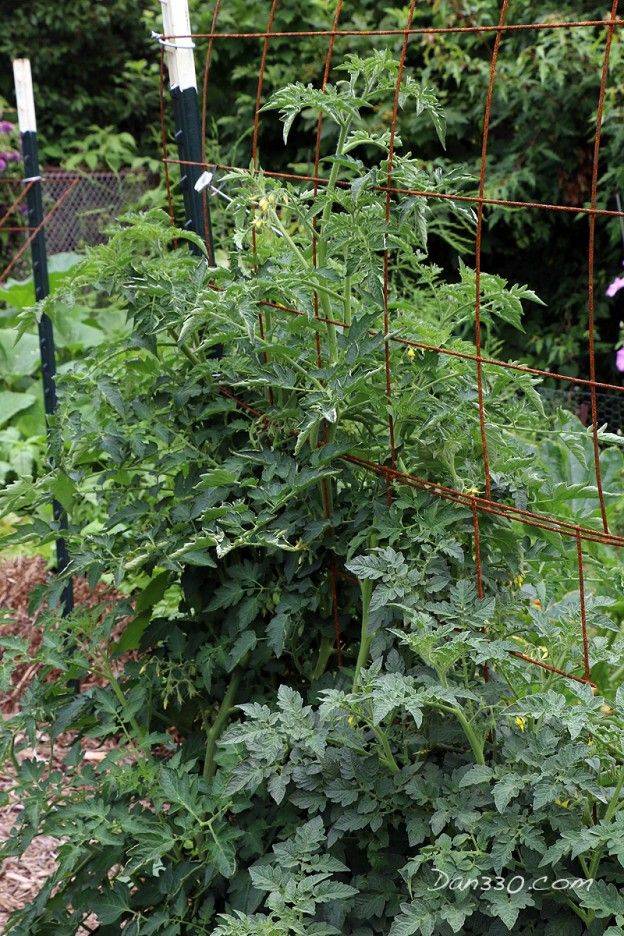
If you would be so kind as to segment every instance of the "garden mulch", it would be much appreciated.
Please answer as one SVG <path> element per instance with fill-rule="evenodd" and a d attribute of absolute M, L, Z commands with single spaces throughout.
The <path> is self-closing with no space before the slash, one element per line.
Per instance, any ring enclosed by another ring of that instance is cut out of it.
<path fill-rule="evenodd" d="M 32 650 L 36 650 L 41 640 L 41 633 L 37 623 L 41 612 L 29 612 L 30 598 L 34 589 L 45 583 L 48 573 L 46 561 L 40 556 L 17 558 L 0 563 L 0 611 L 9 611 L 9 621 L 1 620 L 0 633 L 18 635 L 27 639 Z M 32 900 L 47 878 L 55 870 L 58 842 L 50 837 L 38 836 L 33 841 L 25 854 L 19 858 L 7 858 L 0 867 L 0 933 L 4 932 L 5 925 L 11 913 Z M 4 718 L 18 710 L 21 696 L 36 672 L 37 665 L 26 665 L 15 673 L 11 690 L 0 695 L 0 710 Z M 90 607 L 103 602 L 112 603 L 119 597 L 115 592 L 101 585 L 91 590 L 85 579 L 75 578 L 74 583 L 75 605 Z M 9 792 L 9 803 L 0 809 L 0 844 L 6 840 L 22 809 L 20 802 L 14 793 Z M 49 758 L 49 746 L 43 736 L 35 749 L 20 752 L 20 757 Z M 4 765 L 0 770 L 0 791 L 10 791 L 14 781 L 11 765 Z M 107 749 L 95 746 L 85 752 L 85 757 L 95 761 L 103 759 Z M 57 766 L 61 767 L 64 747 L 62 737 L 56 748 Z"/>

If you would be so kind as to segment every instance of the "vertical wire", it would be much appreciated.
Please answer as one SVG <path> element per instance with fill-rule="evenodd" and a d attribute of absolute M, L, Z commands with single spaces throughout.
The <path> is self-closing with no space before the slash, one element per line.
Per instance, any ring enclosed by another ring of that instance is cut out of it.
<path fill-rule="evenodd" d="M 385 204 L 385 218 L 386 226 L 383 262 L 383 318 L 386 395 L 388 410 L 388 428 L 391 468 L 396 471 L 397 459 L 394 419 L 392 412 L 392 381 L 389 336 L 389 252 L 387 244 L 388 230 L 391 218 L 391 193 L 387 190 Z M 387 188 L 392 188 L 396 135 L 398 117 L 400 89 L 404 71 L 412 24 L 415 12 L 416 0 L 410 0 L 400 57 L 394 93 L 387 167 Z M 388 504 L 392 503 L 392 485 L 387 483 L 386 494 Z"/>
<path fill-rule="evenodd" d="M 315 199 L 318 193 L 321 137 L 322 133 L 323 119 L 322 114 L 319 114 L 316 130 L 313 176 L 313 193 Z M 335 43 L 335 35 L 330 35 L 328 46 L 325 58 L 321 91 L 325 93 L 331 70 Z M 312 258 L 313 266 L 317 266 L 318 235 L 317 230 L 317 215 L 313 219 Z M 327 488 L 327 484 L 323 481 L 322 485 L 323 509 L 327 519 L 331 514 L 331 504 Z M 317 366 L 322 367 L 322 356 L 320 336 L 317 329 L 315 335 L 315 342 Z M 343 0 L 338 0 L 334 15 L 332 29 L 337 29 L 343 6 Z M 313 292 L 313 312 L 316 320 L 319 316 L 319 303 L 318 292 Z M 327 426 L 324 422 L 322 445 L 327 443 Z"/>
<path fill-rule="evenodd" d="M 257 83 L 252 138 L 252 162 L 254 170 L 258 170 L 259 164 L 258 144 L 260 121 L 260 112 L 264 83 L 266 64 L 270 39 L 269 35 L 272 31 L 277 10 L 280 0 L 272 0 L 262 50 Z M 254 261 L 254 270 L 258 271 L 257 256 L 257 241 L 256 230 L 252 227 L 252 249 Z M 263 342 L 265 338 L 265 325 L 263 312 L 258 310 L 258 324 L 260 337 Z M 268 393 L 269 404 L 273 405 L 274 401 L 273 389 L 269 386 Z M 266 365 L 269 360 L 268 353 L 265 349 L 263 356 Z"/>
<path fill-rule="evenodd" d="M 320 113 L 317 122 L 313 173 L 314 183 L 313 192 L 315 200 L 318 193 L 318 180 L 320 160 L 320 151 L 323 121 L 323 117 Z M 333 57 L 335 42 L 335 35 L 330 35 L 325 61 L 321 90 L 325 92 L 329 78 Z M 317 266 L 317 215 L 313 219 L 312 260 L 315 267 Z M 332 31 L 337 29 L 342 12 L 343 0 L 338 0 L 332 25 Z M 322 366 L 321 344 L 318 330 L 316 330 L 315 338 L 317 362 L 318 367 Z M 316 291 L 313 296 L 313 302 L 314 318 L 318 319 L 318 295 Z"/>
<path fill-rule="evenodd" d="M 260 110 L 262 99 L 266 66 L 270 40 L 269 34 L 272 33 L 279 0 L 272 0 L 266 30 L 266 34 L 263 43 L 256 94 L 253 128 L 252 145 L 252 161 L 255 169 L 258 169 L 258 141 L 260 121 Z"/>
<path fill-rule="evenodd" d="M 473 534 L 474 553 L 476 588 L 478 600 L 483 600 L 484 596 L 484 591 L 482 569 L 481 540 L 480 533 L 480 528 L 477 505 L 473 497 L 472 502 Z M 485 663 L 482 670 L 484 679 L 487 683 L 489 679 L 489 665 Z"/>
<path fill-rule="evenodd" d="M 201 158 L 204 168 L 207 164 L 206 151 L 207 119 L 207 104 L 210 73 L 214 40 L 211 36 L 208 42 L 204 63 L 202 87 L 201 130 Z M 208 205 L 209 187 L 203 189 L 201 194 L 202 202 L 202 209 L 204 220 L 204 229 L 206 233 L 206 244 L 208 248 L 208 233 L 210 229 L 208 214 Z M 221 7 L 222 0 L 216 0 L 213 13 L 210 32 L 215 34 Z"/>
<path fill-rule="evenodd" d="M 477 359 L 476 363 L 479 421 L 485 479 L 485 493 L 488 499 L 491 495 L 491 483 L 484 403 L 483 380 L 483 370 L 481 358 L 481 264 L 483 221 L 484 209 L 483 202 L 487 169 L 487 154 L 493 96 L 499 51 L 502 39 L 502 31 L 500 27 L 504 27 L 510 0 L 503 0 L 500 10 L 498 26 L 490 62 L 489 79 L 484 113 L 480 173 L 479 181 L 475 252 L 475 320 L 474 333 Z"/>
<path fill-rule="evenodd" d="M 589 367 L 591 384 L 590 389 L 593 447 L 596 482 L 604 532 L 609 532 L 600 463 L 600 449 L 598 435 L 597 397 L 595 384 L 596 376 L 595 351 L 595 264 L 596 210 L 600 149 L 609 64 L 615 21 L 619 0 L 613 0 L 605 45 L 596 118 L 596 129 L 594 141 L 590 207 L 594 210 L 588 216 L 589 231 L 588 246 L 588 321 Z"/>
<path fill-rule="evenodd" d="M 588 636 L 585 594 L 584 571 L 582 544 L 580 532 L 580 528 L 577 528 L 576 539 L 577 556 L 579 589 L 579 596 L 583 650 L 584 676 L 584 680 L 590 680 L 590 673 L 591 667 L 589 653 L 589 641 Z"/>
<path fill-rule="evenodd" d="M 342 637 L 338 605 L 336 560 L 334 555 L 329 565 L 329 577 L 335 645 L 338 667 L 341 668 L 343 664 Z M 313 194 L 315 200 L 318 193 L 318 184 L 323 115 L 319 113 L 316 129 L 313 171 Z M 324 93 L 328 83 L 332 65 L 336 37 L 332 34 L 329 38 L 325 59 L 321 89 Z M 325 479 L 321 484 L 323 513 L 328 520 L 332 514 L 332 505 L 328 487 L 330 483 Z M 318 244 L 317 225 L 317 215 L 313 217 L 312 261 L 315 269 L 317 265 L 317 248 Z M 337 30 L 342 12 L 344 0 L 337 0 L 331 30 Z M 315 331 L 315 344 L 317 367 L 322 367 L 322 358 L 320 334 L 317 327 Z M 313 311 L 315 320 L 319 318 L 319 303 L 318 292 L 313 293 Z M 324 423 L 322 445 L 328 442 L 326 423 Z"/>

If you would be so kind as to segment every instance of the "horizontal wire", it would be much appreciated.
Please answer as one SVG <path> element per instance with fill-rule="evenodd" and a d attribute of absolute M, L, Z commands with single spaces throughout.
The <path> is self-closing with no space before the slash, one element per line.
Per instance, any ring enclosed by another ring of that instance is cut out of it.
<path fill-rule="evenodd" d="M 518 23 L 501 25 L 491 24 L 466 26 L 391 28 L 385 29 L 358 29 L 288 30 L 269 32 L 264 31 L 250 32 L 213 32 L 163 35 L 155 33 L 154 37 L 161 41 L 174 41 L 178 39 L 237 40 L 299 38 L 376 37 L 465 34 L 496 33 L 606 27 L 624 25 L 624 20 L 615 20 L 596 19 L 589 20 Z"/>
<path fill-rule="evenodd" d="M 339 457 L 344 460 L 357 465 L 390 480 L 427 491 L 445 499 L 469 508 L 475 507 L 479 511 L 490 515 L 504 518 L 564 536 L 616 547 L 624 547 L 624 537 L 587 527 L 583 527 L 570 521 L 538 513 L 496 501 L 489 498 L 466 493 L 439 483 L 425 479 L 407 472 L 402 472 L 357 456 L 346 454 Z"/>
<path fill-rule="evenodd" d="M 372 191 L 393 194 L 461 202 L 472 204 L 525 209 L 532 209 L 575 214 L 584 214 L 619 218 L 624 216 L 624 210 L 594 208 L 527 201 L 503 199 L 485 196 L 444 193 L 434 191 L 379 185 L 371 186 Z M 200 162 L 168 158 L 164 162 L 185 166 L 193 166 L 206 169 L 211 168 L 222 171 L 233 171 L 251 175 L 255 170 L 250 168 L 224 164 Z M 316 182 L 325 186 L 329 181 L 321 177 L 263 169 L 259 172 L 266 177 L 301 182 Z M 338 180 L 336 184 L 339 188 L 350 189 L 350 183 Z"/>
<path fill-rule="evenodd" d="M 460 359 L 467 360 L 527 374 L 557 380 L 571 384 L 624 393 L 624 386 L 591 380 L 584 378 L 552 372 L 513 362 L 507 362 L 481 355 L 426 343 L 396 335 L 389 334 L 390 340 L 403 346 L 442 354 Z M 306 311 L 267 300 L 260 300 L 260 304 L 291 315 L 295 315 L 309 320 L 332 325 L 347 330 L 350 326 L 346 323 L 337 319 L 319 316 L 312 320 Z M 371 329 L 370 335 L 374 337 L 382 333 Z"/>
<path fill-rule="evenodd" d="M 510 654 L 516 657 L 552 673 L 595 688 L 596 684 L 590 678 L 583 676 L 577 676 L 545 662 L 518 651 L 509 651 Z"/>
<path fill-rule="evenodd" d="M 378 474 L 388 474 L 393 476 L 393 481 L 398 478 L 420 482 L 417 486 L 439 496 L 465 506 L 469 506 L 475 511 L 493 512 L 485 510 L 483 499 L 461 493 L 417 478 L 353 456 L 343 455 L 341 459 L 373 471 Z M 592 686 L 596 684 L 587 676 L 578 676 L 518 651 L 509 651 L 510 655 L 557 675 Z M 268 425 L 270 421 L 267 416 L 239 398 L 225 387 L 219 387 L 220 393 L 225 397 L 232 400 L 235 404 L 252 415 L 261 418 Z M 578 542 L 589 539 L 584 534 L 588 532 L 597 534 L 602 543 L 606 534 L 578 526 L 572 526 L 571 531 L 551 530 L 574 539 Z M 536 523 L 524 519 L 517 521 L 532 526 L 539 526 Z M 461 496 L 462 500 L 451 497 L 452 493 Z M 618 538 L 622 541 L 614 545 L 624 546 L 624 539 Z M 490 503 L 502 508 L 506 506 L 491 502 Z M 351 576 L 343 575 L 346 579 L 354 581 Z M 501 516 L 503 512 L 495 514 Z"/>
<path fill-rule="evenodd" d="M 458 358 L 514 371 L 552 379 L 575 385 L 623 393 L 624 386 L 559 373 L 515 363 L 507 362 L 477 354 L 451 349 L 397 336 L 391 335 L 391 340 L 409 347 L 435 352 Z M 624 217 L 624 211 L 614 211 L 565 206 L 558 206 L 526 202 L 516 202 L 467 196 L 456 196 L 439 193 L 428 193 L 415 190 L 375 186 L 375 190 L 395 193 L 453 200 L 466 200 L 477 203 L 504 205 L 527 208 L 540 208 L 578 213 L 592 213 L 620 217 Z M 171 158 L 163 161 L 179 165 L 191 165 L 227 171 L 240 171 L 244 173 L 252 173 L 251 169 L 223 164 L 196 162 Z M 325 179 L 286 173 L 261 170 L 266 176 L 328 184 Z M 279 304 L 264 301 L 262 304 L 293 314 L 309 317 L 307 312 Z M 320 317 L 316 320 L 344 328 L 348 327 L 343 321 Z M 337 182 L 339 186 L 348 188 L 350 184 Z"/>
<path fill-rule="evenodd" d="M 593 542 L 620 548 L 624 547 L 624 537 L 580 525 L 566 520 L 527 510 L 473 494 L 466 493 L 436 482 L 374 462 L 356 455 L 346 453 L 337 456 L 342 460 L 365 469 L 393 482 L 420 489 L 454 503 L 486 514 L 503 518 L 528 526 L 586 542 Z M 218 391 L 225 397 L 230 399 L 239 407 L 269 425 L 271 421 L 269 416 L 242 400 L 227 387 L 221 386 Z"/>

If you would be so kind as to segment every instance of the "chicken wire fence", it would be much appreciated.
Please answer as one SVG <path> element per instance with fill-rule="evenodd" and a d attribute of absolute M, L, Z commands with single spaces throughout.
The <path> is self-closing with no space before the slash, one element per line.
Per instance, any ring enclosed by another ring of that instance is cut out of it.
<path fill-rule="evenodd" d="M 122 170 L 118 172 L 104 171 L 76 172 L 47 169 L 42 178 L 44 225 L 48 255 L 79 250 L 104 242 L 109 225 L 140 199 L 149 188 L 152 180 L 145 171 Z M 26 252 L 36 233 L 28 225 L 25 199 L 30 185 L 17 178 L 4 179 L 0 191 L 0 235 L 5 241 L 1 244 L 0 265 L 5 267 L 0 274 L 0 284 L 10 275 L 23 278 L 30 273 L 30 262 Z"/>
<path fill-rule="evenodd" d="M 46 229 L 46 240 L 49 253 L 72 251 L 86 245 L 95 245 L 105 240 L 107 227 L 146 192 L 149 186 L 149 179 L 145 172 L 122 171 L 118 172 L 93 172 L 78 176 L 78 182 L 57 212 L 51 217 Z M 48 210 L 62 195 L 68 183 L 76 175 L 71 173 L 51 171 L 46 174 L 44 188 L 44 211 Z"/>
<path fill-rule="evenodd" d="M 574 414 L 584 426 L 591 426 L 592 420 L 592 399 L 591 390 L 578 386 L 571 386 L 567 389 L 540 387 L 539 392 L 544 402 L 546 410 L 564 409 Z M 624 396 L 618 393 L 596 390 L 596 401 L 597 417 L 599 426 L 606 426 L 609 432 L 616 433 L 621 433 L 624 426 Z"/>
<path fill-rule="evenodd" d="M 341 23 L 346 2 L 337 0 L 326 29 L 279 30 L 280 0 L 267 3 L 266 29 L 256 32 L 219 31 L 219 20 L 226 2 L 216 0 L 209 33 L 167 34 L 160 35 L 160 82 L 163 155 L 171 217 L 174 221 L 171 169 L 177 165 L 182 176 L 192 167 L 216 175 L 221 171 L 253 172 L 260 169 L 259 143 L 267 66 L 279 40 L 291 44 L 303 39 L 316 39 L 324 50 L 319 88 L 325 92 L 339 57 L 351 39 L 385 41 L 396 49 L 398 69 L 389 122 L 389 151 L 385 184 L 373 186 L 385 197 L 386 223 L 390 222 L 397 194 L 435 200 L 448 199 L 474 207 L 476 218 L 474 257 L 475 278 L 473 352 L 416 341 L 398 334 L 392 329 L 390 294 L 392 278 L 392 255 L 387 248 L 383 256 L 383 301 L 379 310 L 379 331 L 383 338 L 383 360 L 388 408 L 386 459 L 378 464 L 349 452 L 340 457 L 362 471 L 373 473 L 385 482 L 389 500 L 403 484 L 471 510 L 473 521 L 473 554 L 476 591 L 480 599 L 485 597 L 482 540 L 483 519 L 520 524 L 537 536 L 555 533 L 567 540 L 576 554 L 578 573 L 580 671 L 566 672 L 526 653 L 511 651 L 516 657 L 558 675 L 592 686 L 585 590 L 584 555 L 590 543 L 622 549 L 624 537 L 610 530 L 602 481 L 600 423 L 621 424 L 624 387 L 596 380 L 595 331 L 596 226 L 598 219 L 622 219 L 624 212 L 598 207 L 600 148 L 613 35 L 624 23 L 618 16 L 619 0 L 614 0 L 605 19 L 521 23 L 510 21 L 511 0 L 502 0 L 497 22 L 439 27 L 415 25 L 416 0 L 410 0 L 404 27 L 393 29 L 342 28 Z M 602 66 L 598 80 L 590 196 L 585 205 L 549 204 L 487 197 L 488 151 L 497 69 L 506 34 L 522 31 L 526 34 L 540 30 L 592 30 L 602 43 Z M 483 353 L 482 314 L 482 246 L 489 208 L 531 212 L 561 212 L 586 218 L 587 279 L 585 304 L 588 320 L 588 373 L 580 378 L 488 357 Z M 489 72 L 484 98 L 479 182 L 473 194 L 400 188 L 393 184 L 401 85 L 410 67 L 410 50 L 417 39 L 433 41 L 438 34 L 480 34 L 490 39 Z M 590 429 L 593 445 L 593 466 L 601 526 L 530 510 L 505 500 L 493 485 L 490 453 L 493 429 L 489 427 L 484 398 L 489 375 L 500 367 L 558 383 L 559 389 L 543 391 L 546 400 L 573 410 Z M 473 362 L 483 473 L 483 492 L 464 491 L 399 469 L 392 405 L 394 381 L 391 348 L 397 345 Z M 259 62 L 255 100 L 250 126 L 250 159 L 235 166 L 210 163 L 206 158 L 205 130 L 211 105 L 211 67 L 214 50 L 232 43 L 246 43 Z M 203 54 L 202 161 L 170 157 L 165 92 L 169 49 L 190 42 Z M 315 196 L 329 180 L 321 173 L 323 121 L 320 115 L 314 129 L 314 158 L 308 173 L 276 171 L 262 164 L 263 175 L 312 188 Z M 289 308 L 277 302 L 258 302 L 258 336 L 263 336 L 265 310 L 331 323 L 342 330 L 351 327 L 345 322 L 320 316 L 318 294 L 311 294 L 309 308 Z M 271 395 L 261 411 L 225 387 L 221 389 L 245 414 L 271 423 Z M 336 621 L 337 612 L 336 563 L 329 569 Z M 322 359 L 317 329 L 310 327 L 310 342 L 317 345 L 318 361 Z M 311 234 L 312 255 L 316 264 L 316 233 Z M 205 214 L 212 192 L 203 190 Z"/>

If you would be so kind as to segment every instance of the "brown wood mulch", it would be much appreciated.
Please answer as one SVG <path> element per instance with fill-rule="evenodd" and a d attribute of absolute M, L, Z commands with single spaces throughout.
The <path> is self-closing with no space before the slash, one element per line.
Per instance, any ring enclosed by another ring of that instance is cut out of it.
<path fill-rule="evenodd" d="M 45 583 L 48 574 L 46 562 L 41 556 L 17 558 L 0 563 L 0 611 L 9 612 L 9 620 L 0 622 L 0 635 L 18 635 L 27 639 L 32 650 L 36 650 L 41 640 L 41 632 L 37 625 L 38 612 L 30 613 L 28 607 L 33 589 Z M 37 836 L 21 858 L 7 858 L 0 867 L 0 933 L 4 932 L 9 915 L 32 900 L 56 866 L 57 840 L 44 836 Z M 12 688 L 9 692 L 0 694 L 0 711 L 5 718 L 19 709 L 20 698 L 38 668 L 34 663 L 20 668 L 14 675 Z M 100 585 L 91 590 L 83 578 L 75 578 L 74 583 L 75 604 L 92 607 L 103 602 L 114 602 L 118 597 L 112 590 Z M 0 808 L 0 843 L 5 842 L 22 808 L 16 795 L 10 792 L 8 805 Z M 15 781 L 10 764 L 0 767 L 0 791 L 9 791 Z M 25 756 L 48 758 L 49 750 L 44 737 L 39 748 L 21 754 Z M 86 751 L 86 758 L 96 760 L 105 756 L 105 750 Z M 60 744 L 57 755 L 64 754 Z"/>

